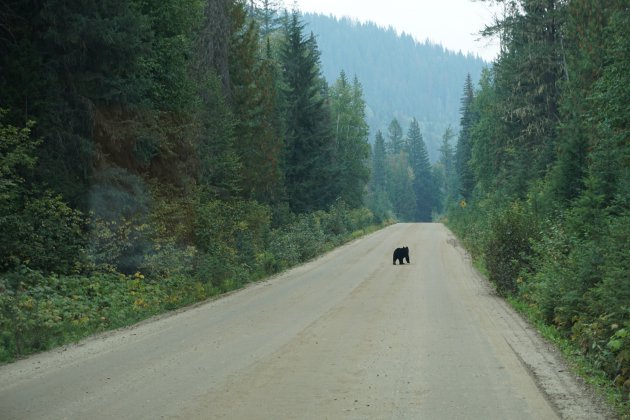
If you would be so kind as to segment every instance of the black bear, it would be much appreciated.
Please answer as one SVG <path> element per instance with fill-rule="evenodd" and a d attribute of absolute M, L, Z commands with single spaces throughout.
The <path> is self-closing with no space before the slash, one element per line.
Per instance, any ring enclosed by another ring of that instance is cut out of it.
<path fill-rule="evenodd" d="M 393 257 L 393 263 L 395 266 L 397 259 L 399 262 L 399 264 L 404 264 L 403 258 L 404 259 L 405 259 L 407 263 L 410 263 L 409 254 L 409 248 L 407 247 L 401 247 L 403 248 L 398 248 L 394 250 Z"/>

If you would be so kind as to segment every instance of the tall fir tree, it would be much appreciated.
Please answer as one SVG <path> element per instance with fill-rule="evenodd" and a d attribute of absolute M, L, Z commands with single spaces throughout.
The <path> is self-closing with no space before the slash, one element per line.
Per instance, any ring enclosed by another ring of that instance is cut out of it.
<path fill-rule="evenodd" d="M 413 186 L 413 173 L 410 167 L 407 154 L 401 152 L 396 155 L 388 155 L 387 192 L 388 201 L 391 203 L 393 212 L 398 220 L 408 222 L 417 221 L 417 203 Z"/>
<path fill-rule="evenodd" d="M 232 6 L 232 27 L 230 43 L 229 63 L 233 110 L 236 118 L 235 137 L 238 141 L 236 149 L 242 164 L 242 193 L 245 197 L 267 203 L 277 203 L 282 195 L 281 169 L 279 165 L 282 151 L 282 139 L 277 121 L 275 116 L 277 112 L 275 108 L 276 96 L 274 89 L 277 85 L 272 61 L 260 57 L 260 39 L 257 25 L 254 20 L 248 17 L 244 5 L 237 2 Z"/>
<path fill-rule="evenodd" d="M 428 222 L 432 221 L 432 212 L 436 202 L 436 189 L 432 174 L 431 167 L 426 146 L 421 133 L 418 121 L 414 117 L 410 124 L 407 135 L 407 141 L 409 145 L 409 161 L 410 167 L 413 173 L 412 185 L 416 206 L 416 212 L 414 216 L 415 221 Z"/>
<path fill-rule="evenodd" d="M 465 81 L 463 94 L 461 99 L 460 114 L 460 129 L 456 148 L 455 163 L 457 171 L 459 183 L 459 194 L 468 201 L 471 197 L 475 182 L 471 166 L 472 149 L 471 130 L 475 122 L 472 107 L 474 96 L 474 90 L 471 76 L 468 74 Z"/>
<path fill-rule="evenodd" d="M 365 118 L 365 104 L 362 94 L 362 89 L 356 77 L 351 85 L 347 79 L 346 74 L 342 71 L 339 77 L 329 92 L 335 136 L 335 163 L 338 167 L 338 178 L 340 185 L 340 197 L 351 207 L 356 208 L 362 205 L 366 185 L 369 178 L 369 171 L 367 159 L 369 155 L 368 135 L 369 131 Z"/>
<path fill-rule="evenodd" d="M 404 136 L 403 130 L 398 120 L 395 118 L 393 118 L 388 126 L 388 139 L 387 148 L 388 152 L 392 155 L 396 155 L 402 151 L 406 151 Z"/>
<path fill-rule="evenodd" d="M 198 159 L 196 175 L 202 202 L 217 199 L 236 199 L 241 193 L 242 180 L 241 176 L 242 164 L 235 142 L 235 132 L 237 121 L 230 103 L 233 98 L 229 61 L 229 48 L 234 16 L 233 4 L 225 0 L 221 0 L 207 5 L 205 9 L 198 42 L 196 60 L 193 66 L 200 104 L 196 111 L 195 120 L 198 126 L 193 144 L 195 155 Z"/>
<path fill-rule="evenodd" d="M 444 133 L 442 139 L 442 144 L 439 150 L 440 152 L 440 156 L 437 165 L 436 165 L 439 170 L 440 183 L 438 185 L 441 198 L 441 203 L 442 209 L 447 209 L 458 199 L 457 184 L 457 177 L 455 163 L 455 153 L 450 141 L 455 137 L 455 135 L 451 127 L 449 126 Z"/>
<path fill-rule="evenodd" d="M 298 11 L 294 10 L 286 19 L 284 30 L 284 41 L 281 47 L 280 56 L 284 84 L 283 99 L 285 110 L 284 126 L 286 130 L 285 180 L 289 204 L 292 210 L 299 213 L 326 208 L 340 195 L 339 186 L 336 180 L 337 167 L 333 163 L 333 137 L 330 113 L 327 100 L 326 83 L 321 74 L 319 53 L 314 36 L 306 37 L 304 33 L 304 27 Z"/>
<path fill-rule="evenodd" d="M 384 138 L 380 130 L 376 132 L 373 150 L 372 179 L 372 186 L 375 191 L 385 191 L 386 185 L 386 151 Z"/>
<path fill-rule="evenodd" d="M 382 133 L 379 129 L 375 135 L 374 143 L 372 147 L 371 160 L 371 173 L 368 193 L 367 198 L 367 204 L 378 220 L 384 220 L 388 218 L 391 212 L 392 208 L 387 192 L 387 176 L 388 172 L 387 161 L 387 155 L 385 147 L 385 141 Z"/>
<path fill-rule="evenodd" d="M 280 12 L 282 7 L 280 2 L 277 0 L 250 0 L 251 4 L 250 9 L 258 22 L 260 26 L 260 34 L 263 40 L 264 41 L 269 38 L 271 34 L 280 29 L 282 25 L 282 20 Z"/>
<path fill-rule="evenodd" d="M 565 17 L 561 10 L 562 2 L 558 0 L 521 0 L 513 2 L 507 16 L 493 28 L 486 31 L 499 31 L 504 38 L 505 50 L 494 65 L 495 84 L 500 113 L 499 122 L 504 125 L 505 136 L 497 146 L 505 150 L 500 176 L 505 180 L 503 193 L 515 197 L 524 197 L 531 182 L 547 173 L 556 157 L 557 143 L 557 124 L 559 120 L 559 98 L 561 81 L 567 75 L 563 68 L 561 30 Z"/>

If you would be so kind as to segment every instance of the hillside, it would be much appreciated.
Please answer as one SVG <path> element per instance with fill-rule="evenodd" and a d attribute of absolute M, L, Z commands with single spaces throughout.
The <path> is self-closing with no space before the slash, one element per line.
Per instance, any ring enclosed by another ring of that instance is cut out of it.
<path fill-rule="evenodd" d="M 361 23 L 345 18 L 341 19 L 317 14 L 304 14 L 304 19 L 307 24 L 306 30 L 315 33 L 321 54 L 322 68 L 326 80 L 332 83 L 343 69 L 351 77 L 356 74 L 363 87 L 365 99 L 368 106 L 368 120 L 372 138 L 379 128 L 386 134 L 388 123 L 396 116 L 406 132 L 410 119 L 416 117 L 420 123 L 432 162 L 436 160 L 441 137 L 449 123 L 456 131 L 459 127 L 460 100 L 466 75 L 470 73 L 474 82 L 478 81 L 482 69 L 486 64 L 482 59 L 447 50 L 441 46 L 426 42 L 420 43 L 407 34 L 397 34 L 393 28 L 384 29 L 373 23 Z"/>

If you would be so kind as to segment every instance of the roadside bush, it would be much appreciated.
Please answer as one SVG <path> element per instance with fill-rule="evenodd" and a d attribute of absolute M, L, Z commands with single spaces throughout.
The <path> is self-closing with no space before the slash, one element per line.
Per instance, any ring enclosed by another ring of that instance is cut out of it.
<path fill-rule="evenodd" d="M 35 155 L 41 141 L 31 138 L 31 129 L 35 124 L 29 121 L 23 129 L 2 123 L 6 112 L 0 109 L 0 233 L 0 271 L 8 271 L 24 265 L 42 271 L 68 273 L 78 271 L 85 261 L 84 244 L 82 232 L 84 222 L 80 212 L 69 207 L 58 194 L 48 191 L 41 191 L 25 180 L 30 177 L 37 160 Z"/>
<path fill-rule="evenodd" d="M 164 311 L 178 308 L 204 299 L 218 292 L 187 276 L 175 275 L 157 282 L 149 282 L 140 272 L 130 276 L 118 274 L 94 274 L 89 276 L 73 275 L 69 276 L 47 275 L 25 267 L 0 275 L 0 362 L 43 350 L 85 337 L 92 333 L 128 325 Z"/>
<path fill-rule="evenodd" d="M 112 272 L 121 272 L 125 274 L 132 274 L 147 264 L 145 258 L 151 251 L 151 226 L 139 218 L 123 218 L 107 220 L 95 217 L 90 221 L 89 230 L 89 244 L 87 248 L 90 262 L 96 270 Z"/>
<path fill-rule="evenodd" d="M 199 251 L 193 246 L 176 245 L 173 241 L 167 241 L 162 243 L 156 242 L 153 243 L 153 248 L 150 254 L 145 257 L 139 271 L 144 273 L 149 277 L 153 279 L 163 279 L 178 275 L 193 276 L 195 262 Z"/>
<path fill-rule="evenodd" d="M 349 230 L 352 231 L 361 230 L 366 228 L 372 225 L 379 223 L 374 215 L 371 210 L 366 207 L 355 209 L 350 210 L 348 217 L 349 221 Z"/>
<path fill-rule="evenodd" d="M 91 246 L 93 262 L 89 274 L 54 274 L 22 265 L 0 274 L 0 362 L 9 360 L 83 338 L 92 333 L 128 325 L 164 311 L 176 309 L 237 288 L 266 274 L 272 274 L 309 260 L 340 243 L 353 238 L 353 232 L 368 226 L 373 219 L 370 210 L 351 210 L 340 204 L 329 211 L 291 216 L 292 222 L 282 228 L 270 230 L 270 211 L 266 206 L 253 202 L 229 202 L 214 201 L 198 207 L 195 220 L 196 245 L 182 246 L 162 231 L 158 232 L 150 226 L 95 219 L 92 225 L 92 237 L 96 240 Z M 116 271 L 117 258 L 127 250 L 135 229 L 147 229 L 138 232 L 153 243 L 142 255 L 141 270 L 126 275 Z"/>
<path fill-rule="evenodd" d="M 613 205 L 608 211 L 617 214 L 607 214 L 603 235 L 599 242 L 596 271 L 599 277 L 595 283 L 591 283 L 593 279 L 589 278 L 577 283 L 591 284 L 583 295 L 582 301 L 576 306 L 581 313 L 575 317 L 575 323 L 571 331 L 573 336 L 586 354 L 595 359 L 619 386 L 630 380 L 630 247 L 630 208 L 622 206 L 617 207 Z M 627 202 L 628 198 L 622 197 L 615 203 Z M 583 270 L 578 275 L 591 274 Z"/>
<path fill-rule="evenodd" d="M 336 241 L 337 238 L 343 236 L 350 230 L 352 230 L 350 219 L 350 212 L 346 203 L 342 200 L 337 200 L 330 208 L 328 212 L 317 212 L 316 215 L 320 221 L 321 227 L 324 232 L 331 240 Z"/>
<path fill-rule="evenodd" d="M 197 210 L 195 226 L 196 237 L 195 242 L 200 251 L 196 258 L 195 266 L 198 277 L 203 281 L 217 287 L 223 287 L 224 282 L 230 280 L 240 284 L 258 273 L 263 272 L 264 268 L 257 266 L 257 255 L 264 251 L 269 233 L 271 218 L 270 209 L 266 206 L 253 201 L 243 201 L 227 202 L 216 200 L 200 205 Z"/>
<path fill-rule="evenodd" d="M 298 264 L 300 261 L 300 252 L 298 244 L 294 241 L 289 228 L 284 229 L 277 229 L 272 232 L 270 236 L 269 248 L 268 249 L 269 254 L 265 256 L 266 263 L 269 268 L 275 269 L 275 272 L 279 272 Z"/>
<path fill-rule="evenodd" d="M 524 269 L 528 269 L 530 258 L 532 254 L 532 241 L 538 236 L 536 220 L 521 203 L 515 201 L 512 205 L 497 213 L 490 221 L 490 229 L 487 240 L 484 245 L 484 259 L 490 280 L 494 283 L 499 293 L 503 295 L 514 294 L 517 290 L 517 282 Z"/>
<path fill-rule="evenodd" d="M 5 269 L 10 269 L 22 265 L 47 272 L 68 273 L 79 271 L 86 262 L 86 255 L 84 249 L 84 240 L 82 234 L 84 223 L 82 215 L 79 211 L 71 209 L 60 197 L 49 192 L 40 195 L 23 197 L 23 206 L 19 208 L 13 208 L 14 213 L 3 215 L 0 219 L 0 227 L 2 234 L 0 241 L 0 255 Z"/>
<path fill-rule="evenodd" d="M 471 254 L 478 257 L 483 255 L 484 245 L 488 238 L 490 213 L 487 209 L 494 207 L 487 198 L 486 200 L 479 199 L 474 201 L 470 204 L 464 200 L 460 201 L 459 205 L 451 207 L 447 216 L 449 228 L 459 237 Z"/>

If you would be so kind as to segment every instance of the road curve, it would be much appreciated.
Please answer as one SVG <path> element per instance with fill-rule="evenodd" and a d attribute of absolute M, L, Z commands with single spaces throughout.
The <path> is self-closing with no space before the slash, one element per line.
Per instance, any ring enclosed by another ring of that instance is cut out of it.
<path fill-rule="evenodd" d="M 448 230 L 440 224 L 397 224 L 341 247 L 312 262 L 219 299 L 125 329 L 97 336 L 72 346 L 37 355 L 0 368 L 0 419 L 366 419 L 605 419 L 604 411 L 592 402 L 577 380 L 567 371 L 558 355 L 492 291 L 471 267 L 469 259 Z M 411 264 L 392 266 L 392 249 L 405 245 L 410 247 Z"/>

